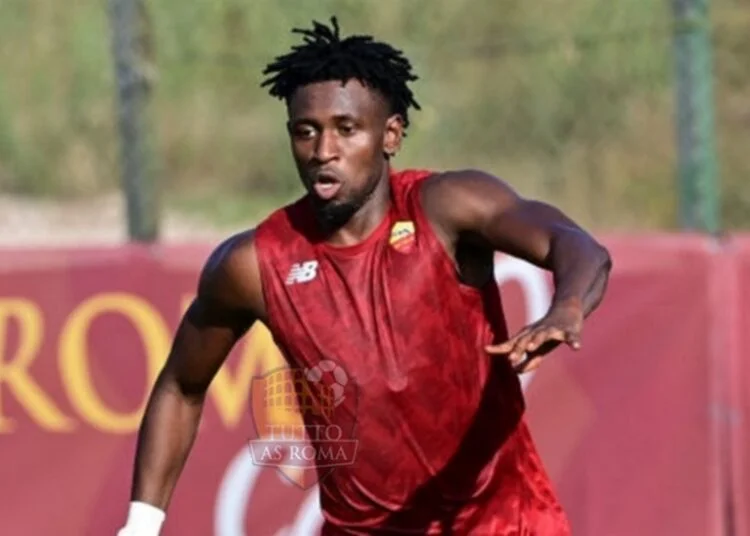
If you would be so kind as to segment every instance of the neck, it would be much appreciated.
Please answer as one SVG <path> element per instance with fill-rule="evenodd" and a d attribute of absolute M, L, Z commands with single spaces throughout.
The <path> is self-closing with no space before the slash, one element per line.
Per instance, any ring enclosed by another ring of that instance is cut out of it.
<path fill-rule="evenodd" d="M 362 206 L 352 216 L 347 222 L 335 229 L 326 230 L 326 240 L 330 245 L 345 247 L 355 245 L 368 237 L 378 226 L 386 215 L 390 205 L 390 190 L 389 169 L 387 165 L 375 188 Z"/>

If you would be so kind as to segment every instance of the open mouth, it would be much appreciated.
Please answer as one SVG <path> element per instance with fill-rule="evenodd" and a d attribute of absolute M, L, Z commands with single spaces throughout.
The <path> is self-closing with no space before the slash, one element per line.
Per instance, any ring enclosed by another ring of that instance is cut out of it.
<path fill-rule="evenodd" d="M 313 188 L 318 197 L 324 200 L 330 200 L 335 196 L 341 187 L 341 183 L 334 177 L 330 175 L 317 175 L 313 184 Z"/>

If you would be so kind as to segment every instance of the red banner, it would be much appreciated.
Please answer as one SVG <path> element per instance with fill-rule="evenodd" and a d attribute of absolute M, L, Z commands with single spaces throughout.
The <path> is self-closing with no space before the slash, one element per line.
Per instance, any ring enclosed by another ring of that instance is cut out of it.
<path fill-rule="evenodd" d="M 750 352 L 750 291 L 750 237 L 732 240 L 730 252 L 733 256 L 732 261 L 727 261 L 725 269 L 723 294 L 731 304 L 723 303 L 720 310 L 726 323 L 727 337 L 724 350 L 731 361 L 726 365 L 726 376 L 730 399 L 726 404 L 727 410 L 723 414 L 724 436 L 727 446 L 725 470 L 727 480 L 731 482 L 724 491 L 725 509 L 730 512 L 734 534 L 746 536 L 750 534 L 750 363 L 748 359 Z"/>
<path fill-rule="evenodd" d="M 750 411 L 750 371 L 741 350 L 750 350 L 750 318 L 743 298 L 750 300 L 750 241 L 733 241 L 734 247 L 717 247 L 701 237 L 609 238 L 615 265 L 607 299 L 585 328 L 581 352 L 559 351 L 533 376 L 523 377 L 533 434 L 577 535 L 607 536 L 720 535 L 728 525 L 745 536 L 750 519 L 750 431 L 742 417 Z M 3 252 L 0 283 L 0 455 L 0 534 L 113 535 L 123 520 L 128 500 L 135 435 L 147 393 L 167 353 L 177 323 L 191 296 L 208 247 L 131 247 L 94 250 Z M 321 521 L 315 489 L 301 491 L 275 470 L 254 465 L 246 442 L 254 436 L 249 394 L 252 379 L 284 364 L 264 327 L 258 326 L 238 346 L 211 386 L 199 435 L 170 507 L 163 535 L 312 535 Z M 495 268 L 513 330 L 545 313 L 552 289 L 549 277 L 519 260 L 499 257 Z"/>
<path fill-rule="evenodd" d="M 715 499 L 718 474 L 717 454 L 712 439 L 711 397 L 712 377 L 709 360 L 711 340 L 709 278 L 712 263 L 701 241 L 648 239 L 611 244 L 616 267 L 605 303 L 585 327 L 583 352 L 575 357 L 563 352 L 551 359 L 528 392 L 534 432 L 569 513 L 575 534 L 640 535 L 702 535 L 721 534 L 720 515 Z"/>

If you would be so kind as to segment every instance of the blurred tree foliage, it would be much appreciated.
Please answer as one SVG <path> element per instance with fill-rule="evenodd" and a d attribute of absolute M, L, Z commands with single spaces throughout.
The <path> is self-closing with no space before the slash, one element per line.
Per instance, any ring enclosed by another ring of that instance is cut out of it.
<path fill-rule="evenodd" d="M 323 0 L 313 3 L 289 0 L 207 0 L 146 2 L 153 44 L 148 69 L 156 87 L 152 106 L 165 198 L 224 220 L 254 221 L 300 191 L 289 154 L 284 126 L 285 108 L 259 88 L 263 66 L 298 41 L 289 29 L 338 14 L 343 33 L 371 33 L 405 50 L 421 79 L 413 85 L 423 110 L 414 114 L 412 127 L 396 166 L 481 167 L 506 179 L 522 193 L 556 203 L 586 224 L 604 230 L 669 229 L 676 225 L 675 158 L 672 44 L 672 18 L 669 2 L 570 0 Z M 40 195 L 89 195 L 118 187 L 118 175 L 114 81 L 107 14 L 102 1 L 50 2 L 39 0 L 3 0 L 0 10 L 0 178 L 1 190 Z M 713 0 L 717 120 L 725 227 L 750 226 L 750 150 L 750 0 Z"/>

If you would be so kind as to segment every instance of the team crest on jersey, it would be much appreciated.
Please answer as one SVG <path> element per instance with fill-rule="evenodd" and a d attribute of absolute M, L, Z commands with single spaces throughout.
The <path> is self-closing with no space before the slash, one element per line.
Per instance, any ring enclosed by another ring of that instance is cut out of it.
<path fill-rule="evenodd" d="M 392 226 L 389 240 L 389 244 L 398 251 L 403 253 L 407 253 L 413 250 L 416 242 L 415 227 L 413 221 L 398 221 Z"/>

